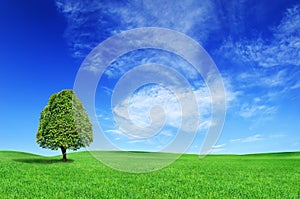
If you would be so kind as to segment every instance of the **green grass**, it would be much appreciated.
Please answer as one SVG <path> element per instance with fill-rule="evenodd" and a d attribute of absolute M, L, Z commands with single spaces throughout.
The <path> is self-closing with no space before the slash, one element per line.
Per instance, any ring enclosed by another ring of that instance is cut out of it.
<path fill-rule="evenodd" d="M 166 168 L 154 172 L 139 174 L 129 173 L 117 171 L 106 166 L 101 163 L 87 152 L 80 152 L 68 154 L 69 161 L 65 163 L 61 162 L 59 157 L 46 157 L 30 154 L 18 152 L 0 151 L 0 198 L 273 198 L 300 198 L 300 153 L 259 154 L 253 155 L 211 155 L 201 159 L 195 155 L 184 155 Z M 114 152 L 99 152 L 108 156 Z M 144 153 L 138 153 L 142 159 Z M 163 157 L 162 153 L 159 157 Z"/>

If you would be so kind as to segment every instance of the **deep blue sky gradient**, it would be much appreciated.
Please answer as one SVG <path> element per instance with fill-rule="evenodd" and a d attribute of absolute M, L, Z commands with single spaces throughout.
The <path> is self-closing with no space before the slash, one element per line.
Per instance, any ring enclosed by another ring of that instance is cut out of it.
<path fill-rule="evenodd" d="M 39 148 L 35 141 L 35 136 L 38 126 L 40 112 L 46 104 L 50 95 L 63 89 L 73 88 L 74 81 L 78 70 L 84 58 L 98 43 L 119 32 L 133 28 L 147 26 L 153 26 L 170 28 L 184 33 L 196 40 L 206 49 L 217 65 L 233 98 L 228 106 L 227 115 L 223 131 L 218 143 L 213 150 L 217 153 L 248 153 L 278 151 L 300 151 L 299 123 L 300 117 L 300 65 L 299 61 L 300 51 L 300 4 L 296 1 L 247 1 L 243 2 L 235 1 L 200 1 L 193 4 L 182 2 L 179 6 L 166 3 L 161 12 L 174 11 L 168 14 L 157 14 L 155 9 L 159 10 L 161 5 L 145 1 L 144 4 L 136 1 L 128 2 L 103 2 L 100 7 L 99 1 L 84 2 L 37 0 L 5 0 L 0 2 L 0 150 L 17 150 L 49 155 L 57 153 Z M 178 17 L 178 8 L 183 9 L 181 16 L 190 15 L 194 17 L 188 20 L 183 18 L 182 25 L 178 25 L 181 19 L 172 19 L 171 16 Z M 199 135 L 190 151 L 196 153 L 199 149 L 203 136 Z M 102 116 L 112 110 L 106 106 L 98 111 Z M 106 130 L 113 130 L 113 123 L 108 121 Z M 202 11 L 197 12 L 197 6 L 201 7 Z M 184 29 L 185 24 L 190 24 L 189 28 Z M 121 146 L 127 146 L 125 140 Z M 108 88 L 114 83 L 107 83 Z M 106 117 L 112 117 L 109 113 Z M 200 13 L 206 11 L 205 15 Z"/>

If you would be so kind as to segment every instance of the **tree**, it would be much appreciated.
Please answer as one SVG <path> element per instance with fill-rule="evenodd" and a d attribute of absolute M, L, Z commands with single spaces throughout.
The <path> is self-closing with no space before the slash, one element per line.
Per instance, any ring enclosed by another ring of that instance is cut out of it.
<path fill-rule="evenodd" d="M 82 147 L 88 146 L 93 141 L 92 124 L 91 124 L 88 116 L 85 111 L 83 104 L 72 90 L 63 90 L 60 92 L 52 95 L 49 99 L 48 103 L 45 107 L 41 113 L 39 125 L 38 130 L 36 136 L 36 140 L 40 147 L 44 148 L 48 148 L 52 150 L 56 150 L 60 148 L 63 156 L 63 161 L 67 161 L 66 154 L 66 149 L 76 150 Z"/>

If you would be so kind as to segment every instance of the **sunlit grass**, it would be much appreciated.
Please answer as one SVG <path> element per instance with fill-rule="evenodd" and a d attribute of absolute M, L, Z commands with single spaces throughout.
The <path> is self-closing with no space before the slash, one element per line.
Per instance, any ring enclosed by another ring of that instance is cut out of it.
<path fill-rule="evenodd" d="M 65 163 L 61 162 L 61 157 L 46 157 L 17 152 L 0 152 L 0 198 L 299 198 L 300 186 L 300 153 L 265 154 L 236 156 L 234 155 L 214 155 L 208 156 L 202 159 L 195 155 L 184 155 L 166 168 L 150 173 L 139 174 L 127 173 L 114 170 L 104 165 L 87 152 L 72 153 L 68 155 L 69 161 Z M 118 156 L 112 156 L 114 159 Z"/>

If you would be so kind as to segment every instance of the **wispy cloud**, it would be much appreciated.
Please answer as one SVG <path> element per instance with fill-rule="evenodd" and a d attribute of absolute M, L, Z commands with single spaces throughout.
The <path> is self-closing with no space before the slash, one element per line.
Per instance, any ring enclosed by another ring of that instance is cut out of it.
<path fill-rule="evenodd" d="M 257 134 L 253 136 L 252 136 L 242 139 L 242 142 L 254 142 L 258 141 L 263 140 L 263 139 L 262 135 L 258 134 Z"/>
<path fill-rule="evenodd" d="M 243 117 L 244 118 L 249 118 L 256 117 L 258 116 L 263 118 L 268 119 L 272 117 L 276 114 L 277 108 L 278 107 L 268 105 L 260 104 L 257 103 L 259 102 L 255 102 L 252 104 L 246 104 L 246 103 L 241 106 L 239 113 L 239 115 Z"/>
<path fill-rule="evenodd" d="M 298 84 L 299 69 L 298 71 L 297 68 L 293 67 L 278 66 L 280 67 L 272 68 L 261 68 L 255 67 L 250 70 L 241 73 L 236 76 L 236 81 L 238 81 L 241 89 L 252 88 L 266 89 L 269 91 L 268 92 L 272 89 L 280 88 L 280 92 L 286 92 L 291 90 L 297 88 Z M 278 90 L 275 91 L 278 92 Z"/>
<path fill-rule="evenodd" d="M 136 1 L 124 1 L 120 2 L 112 1 L 100 2 L 96 0 L 88 1 L 57 0 L 56 3 L 60 12 L 64 14 L 68 22 L 68 27 L 65 33 L 74 56 L 77 57 L 83 57 L 100 42 L 112 35 L 124 30 L 141 27 L 161 27 L 168 28 L 185 33 L 201 42 L 205 42 L 211 32 L 218 28 L 218 23 L 217 16 L 213 14 L 215 9 L 213 2 L 207 0 L 201 1 L 191 1 L 185 0 L 176 2 L 156 0 Z"/>
<path fill-rule="evenodd" d="M 134 144 L 139 143 L 143 143 L 147 142 L 147 140 L 133 139 L 135 140 L 131 140 L 127 141 L 127 144 Z"/>
<path fill-rule="evenodd" d="M 268 73 L 268 69 L 264 71 L 260 70 L 260 74 L 255 73 L 255 77 L 257 81 L 255 82 L 255 86 L 269 87 L 273 87 L 284 86 L 286 82 L 288 75 L 289 75 L 287 69 L 282 69 L 275 73 Z M 252 83 L 254 83 L 253 81 Z M 251 77 L 250 78 L 251 80 Z"/>
<path fill-rule="evenodd" d="M 221 144 L 219 145 L 215 145 L 211 147 L 214 149 L 216 149 L 221 148 L 227 145 L 225 144 Z"/>
<path fill-rule="evenodd" d="M 110 96 L 112 94 L 113 90 L 112 89 L 105 86 L 102 86 L 101 88 L 106 94 L 106 95 Z"/>
<path fill-rule="evenodd" d="M 217 153 L 221 152 L 225 150 L 224 146 L 226 146 L 225 142 L 224 144 L 221 144 L 212 146 L 212 148 L 207 152 L 210 153 Z"/>
<path fill-rule="evenodd" d="M 109 78 L 117 78 L 119 77 L 131 69 L 137 66 L 149 64 L 158 64 L 170 67 L 175 69 L 179 72 L 184 76 L 194 81 L 201 79 L 201 78 L 196 69 L 185 60 L 178 56 L 168 52 L 160 50 L 150 49 L 142 49 L 132 52 L 126 53 L 125 55 L 121 56 L 116 60 L 106 69 L 105 74 Z M 169 71 L 164 70 L 156 71 L 162 73 L 170 78 L 173 76 L 167 72 Z M 135 39 L 136 42 L 141 42 L 141 35 L 137 35 Z"/>
<path fill-rule="evenodd" d="M 104 131 L 107 133 L 115 134 L 124 135 L 122 131 L 118 129 L 111 129 L 109 130 Z"/>
<path fill-rule="evenodd" d="M 237 142 L 241 141 L 241 138 L 236 138 L 238 139 L 231 139 L 230 142 Z"/>
<path fill-rule="evenodd" d="M 104 113 L 101 113 L 96 115 L 97 118 L 102 120 L 106 120 L 106 121 L 111 119 L 110 115 L 109 117 L 108 114 Z"/>
<path fill-rule="evenodd" d="M 199 31 L 198 36 L 203 39 L 207 36 L 207 32 L 214 28 L 207 25 L 215 24 L 214 16 L 211 14 L 214 8 L 212 3 L 209 1 L 202 1 L 201 3 L 197 1 L 187 1 L 173 2 L 156 0 L 154 1 L 143 1 L 142 3 L 139 1 L 131 1 L 127 4 L 122 7 L 111 7 L 110 12 L 113 14 L 119 15 L 123 25 L 125 25 L 128 29 L 132 28 L 141 27 L 152 27 L 154 26 L 170 28 L 176 30 L 189 34 L 194 34 L 194 29 L 199 28 L 204 32 Z M 160 5 L 160 8 L 158 9 L 157 5 Z"/>
<path fill-rule="evenodd" d="M 277 139 L 287 137 L 287 135 L 283 133 L 278 133 L 280 134 L 272 134 L 268 137 L 271 138 Z"/>
<path fill-rule="evenodd" d="M 293 89 L 297 89 L 300 88 L 300 81 L 298 82 L 297 82 L 289 88 Z"/>
<path fill-rule="evenodd" d="M 168 130 L 163 130 L 160 134 L 165 136 L 170 137 L 174 135 L 174 133 L 172 131 Z"/>
<path fill-rule="evenodd" d="M 230 142 L 240 142 L 245 143 L 252 142 L 256 142 L 264 139 L 262 135 L 261 134 L 257 134 L 255 135 L 249 136 L 249 137 L 234 139 L 230 140 Z"/>
<path fill-rule="evenodd" d="M 278 101 L 279 99 L 288 98 L 290 94 L 293 90 L 298 88 L 298 82 L 299 70 L 295 67 L 286 67 L 264 68 L 263 67 L 257 68 L 243 72 L 237 75 L 235 80 L 236 80 L 235 90 L 240 91 L 239 98 L 239 102 L 236 107 L 236 112 L 242 117 L 246 119 L 259 117 L 261 121 L 262 120 L 268 120 L 272 118 L 277 114 L 279 106 Z"/>

